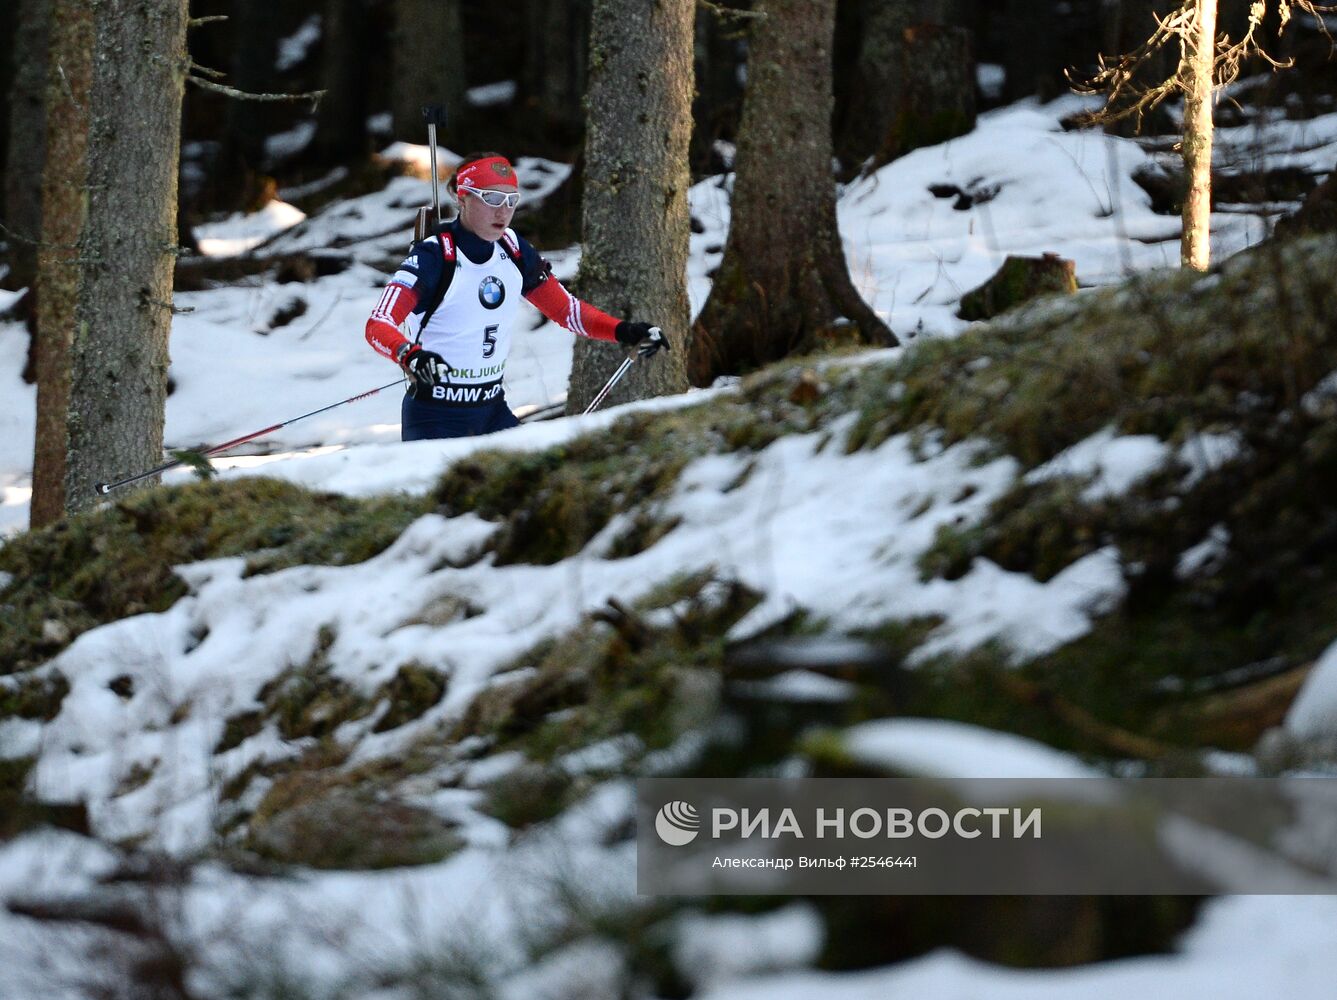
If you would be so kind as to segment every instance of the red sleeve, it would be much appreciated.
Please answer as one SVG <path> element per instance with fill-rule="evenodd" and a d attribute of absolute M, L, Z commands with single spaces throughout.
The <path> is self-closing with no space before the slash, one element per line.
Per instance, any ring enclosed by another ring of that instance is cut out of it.
<path fill-rule="evenodd" d="M 367 322 L 365 332 L 366 339 L 377 352 L 393 360 L 398 349 L 408 342 L 398 328 L 412 311 L 418 300 L 417 291 L 393 282 L 387 285 L 381 298 Z"/>
<path fill-rule="evenodd" d="M 615 331 L 619 321 L 591 305 L 576 298 L 550 275 L 524 296 L 549 319 L 578 335 L 602 341 L 615 341 Z"/>

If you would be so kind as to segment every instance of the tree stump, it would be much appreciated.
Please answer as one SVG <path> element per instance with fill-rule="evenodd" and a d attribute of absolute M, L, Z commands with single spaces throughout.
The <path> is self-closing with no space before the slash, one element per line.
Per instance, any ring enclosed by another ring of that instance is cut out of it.
<path fill-rule="evenodd" d="M 982 320 L 991 318 L 1035 297 L 1053 293 L 1073 294 L 1077 289 L 1074 262 L 1052 253 L 1047 253 L 1040 257 L 1009 256 L 995 274 L 982 285 L 963 296 L 957 316 L 966 320 Z"/>

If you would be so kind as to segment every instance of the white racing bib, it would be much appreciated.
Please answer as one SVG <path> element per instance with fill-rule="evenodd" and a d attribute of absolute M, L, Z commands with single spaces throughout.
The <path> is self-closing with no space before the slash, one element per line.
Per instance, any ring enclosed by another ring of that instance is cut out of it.
<path fill-rule="evenodd" d="M 474 264 L 462 251 L 456 254 L 455 273 L 445 296 L 422 332 L 420 341 L 423 348 L 440 354 L 454 370 L 449 382 L 456 386 L 480 385 L 499 381 L 503 376 L 511 345 L 513 321 L 521 300 L 523 281 L 517 262 L 511 260 L 503 242 L 494 242 L 491 257 L 484 264 Z"/>

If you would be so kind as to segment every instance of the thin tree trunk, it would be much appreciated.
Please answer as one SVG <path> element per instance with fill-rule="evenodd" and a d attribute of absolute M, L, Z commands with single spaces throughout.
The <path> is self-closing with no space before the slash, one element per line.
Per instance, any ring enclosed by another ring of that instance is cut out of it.
<path fill-rule="evenodd" d="M 694 0 L 664 0 L 652 5 L 640 0 L 596 0 L 592 21 L 583 218 L 583 254 L 577 286 L 582 297 L 619 316 L 661 325 L 674 349 L 634 365 L 604 405 L 686 390 L 684 359 L 689 312 L 685 278 L 689 233 L 687 154 L 692 122 Z M 581 338 L 575 346 L 567 404 L 568 412 L 581 412 L 624 357 L 622 349 Z"/>
<path fill-rule="evenodd" d="M 696 97 L 693 103 L 694 126 L 690 150 L 690 165 L 694 174 L 718 173 L 727 168 L 721 161 L 714 147 L 717 140 L 732 141 L 736 134 L 743 90 L 737 69 L 743 61 L 735 21 L 720 15 L 717 11 L 698 5 L 695 32 L 695 77 Z"/>
<path fill-rule="evenodd" d="M 425 104 L 439 104 L 445 107 L 449 132 L 440 139 L 445 142 L 448 136 L 458 136 L 460 119 L 465 107 L 465 58 L 460 0 L 396 0 L 394 7 L 395 25 L 392 48 L 394 68 L 391 85 L 394 138 L 417 143 L 425 143 L 425 130 L 420 108 Z M 456 148 L 462 154 L 468 151 L 463 148 Z"/>
<path fill-rule="evenodd" d="M 21 62 L 27 54 L 20 49 L 18 35 L 21 12 L 26 0 L 8 0 L 7 4 L 0 5 L 0 97 L 9 97 L 15 82 L 16 64 Z M 11 134 L 10 102 L 6 100 L 0 108 L 0 171 L 8 161 L 8 150 Z M 4 203 L 0 202 L 0 211 Z"/>
<path fill-rule="evenodd" d="M 1190 35 L 1184 40 L 1183 63 L 1185 99 L 1182 151 L 1188 185 L 1183 211 L 1183 232 L 1181 246 L 1182 266 L 1205 271 L 1210 262 L 1211 169 L 1213 137 L 1213 71 L 1217 17 L 1216 0 L 1194 0 L 1195 16 Z"/>
<path fill-rule="evenodd" d="M 741 373 L 798 351 L 814 350 L 838 342 L 896 343 L 896 338 L 859 295 L 851 281 L 837 226 L 832 159 L 832 46 L 835 0 L 758 0 L 757 9 L 765 16 L 753 28 L 748 66 L 748 80 L 738 138 L 730 232 L 708 301 L 693 328 L 688 370 L 693 384 L 708 385 L 717 375 Z"/>
<path fill-rule="evenodd" d="M 263 206 L 273 187 L 263 175 L 266 157 L 265 138 L 274 131 L 272 105 L 262 102 L 227 100 L 224 109 L 224 126 L 221 151 L 214 171 L 212 209 L 230 211 L 254 211 Z M 277 51 L 272 29 L 273 19 L 272 3 L 267 0 L 233 0 L 229 16 L 232 36 L 231 86 L 248 93 L 270 93 L 282 89 L 277 85 L 275 66 Z"/>
<path fill-rule="evenodd" d="M 94 31 L 92 9 L 80 0 L 51 0 L 50 69 L 46 91 L 46 147 L 50 156 L 42 181 L 42 246 L 38 257 L 36 334 L 34 339 L 37 385 L 33 486 L 29 522 L 34 529 L 59 519 L 66 511 L 67 422 L 70 385 L 70 352 L 76 319 L 75 307 L 80 291 L 79 243 L 86 227 L 87 145 Z"/>
<path fill-rule="evenodd" d="M 1036 94 L 1045 102 L 1058 94 L 1058 68 L 1061 64 L 1058 57 L 1053 4 L 1032 0 L 1004 0 L 1007 43 L 1004 52 L 1005 79 L 1004 96 L 1007 101 L 1014 101 Z"/>
<path fill-rule="evenodd" d="M 894 118 L 902 106 L 906 90 L 906 29 L 925 20 L 917 0 L 875 0 L 860 4 L 859 43 L 848 85 L 849 97 L 835 131 L 835 148 L 846 172 L 852 174 L 881 147 Z"/>
<path fill-rule="evenodd" d="M 92 70 L 84 106 L 88 113 L 85 184 L 77 191 L 85 205 L 76 260 L 66 263 L 75 283 L 72 322 L 52 332 L 48 345 L 68 336 L 69 391 L 62 429 L 66 448 L 62 486 L 64 510 L 72 513 L 97 501 L 94 484 L 159 463 L 162 453 L 173 271 L 176 249 L 176 219 L 181 110 L 186 68 L 186 0 L 103 0 L 92 8 Z M 41 516 L 48 517 L 54 505 L 44 500 Z M 61 358 L 47 356 L 48 366 L 58 365 Z M 71 8 L 88 7 L 74 0 Z M 34 522 L 39 508 L 34 496 Z"/>
<path fill-rule="evenodd" d="M 368 28 L 368 17 L 364 0 L 325 0 L 324 7 L 321 76 L 321 87 L 326 91 L 317 110 L 317 128 L 310 152 L 310 158 L 324 165 L 363 161 L 370 153 L 367 135 L 366 68 L 363 54 Z"/>
<path fill-rule="evenodd" d="M 13 73 L 8 95 L 7 145 L 4 162 L 3 221 L 8 230 L 10 272 L 3 283 L 13 289 L 33 286 L 37 267 L 37 245 L 41 232 L 41 199 L 42 173 L 45 155 L 45 101 L 51 9 L 50 0 L 21 0 L 10 16 L 15 18 L 15 31 L 9 43 L 12 47 Z"/>
<path fill-rule="evenodd" d="M 591 0 L 528 0 L 527 33 L 527 52 L 522 82 L 523 100 L 537 111 L 548 137 L 559 144 L 578 141 L 584 124 L 583 100 L 585 96 L 589 66 L 588 43 L 591 33 Z"/>

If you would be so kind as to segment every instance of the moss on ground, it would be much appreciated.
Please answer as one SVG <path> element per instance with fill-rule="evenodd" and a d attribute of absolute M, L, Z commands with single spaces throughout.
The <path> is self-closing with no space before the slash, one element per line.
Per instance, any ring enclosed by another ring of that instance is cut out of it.
<path fill-rule="evenodd" d="M 453 465 L 436 489 L 436 498 L 444 516 L 472 512 L 484 518 L 503 521 L 503 527 L 492 542 L 497 564 L 526 563 L 551 564 L 577 553 L 617 514 L 666 495 L 692 455 L 690 447 L 683 449 L 672 438 L 671 430 L 639 414 L 620 419 L 610 434 L 590 435 L 536 453 L 479 453 Z"/>
<path fill-rule="evenodd" d="M 1330 279 L 1337 255 L 1333 239 L 1266 245 L 1232 259 L 1206 277 L 1189 272 L 1157 273 L 1071 299 L 1024 308 L 954 339 L 922 342 L 881 379 L 864 379 L 851 408 L 860 414 L 850 440 L 851 447 L 872 447 L 894 434 L 927 424 L 940 428 L 944 445 L 980 436 L 1031 468 L 1108 425 L 1128 434 L 1147 433 L 1171 442 L 1221 426 L 1263 430 L 1337 366 L 1337 291 Z"/>
<path fill-rule="evenodd" d="M 372 782 L 363 782 L 345 773 L 297 771 L 276 780 L 251 818 L 244 847 L 253 853 L 271 861 L 329 869 L 376 869 L 433 863 L 441 860 L 463 845 L 459 836 L 434 814 L 396 799 Z"/>
<path fill-rule="evenodd" d="M 1313 389 L 1337 365 L 1336 292 L 1313 277 L 1334 254 L 1311 243 L 1258 251 L 1206 278 L 1176 274 L 1024 309 L 954 340 L 925 341 L 898 361 L 857 367 L 811 361 L 774 367 L 745 379 L 737 393 L 692 407 L 624 416 L 606 431 L 533 453 L 482 452 L 454 464 L 429 498 L 354 502 L 259 479 L 156 491 L 11 542 L 0 552 L 0 569 L 13 575 L 0 597 L 0 655 L 8 670 L 29 668 L 99 621 L 170 605 L 183 590 L 169 567 L 195 559 L 246 554 L 252 573 L 302 562 L 352 562 L 382 550 L 410 520 L 433 508 L 448 516 L 469 512 L 502 523 L 487 544 L 496 563 L 551 563 L 581 551 L 618 518 L 603 556 L 633 556 L 675 529 L 664 507 L 688 462 L 709 454 L 744 453 L 739 483 L 749 474 L 746 456 L 791 433 L 836 434 L 836 421 L 854 415 L 847 448 L 871 448 L 895 434 L 911 433 L 922 453 L 972 437 L 1032 468 L 1106 426 L 1179 445 L 1200 432 L 1230 432 L 1243 444 L 1236 458 L 1190 482 L 1174 467 L 1113 502 L 1088 498 L 1079 479 L 1015 484 L 978 523 L 944 530 L 919 564 L 924 577 L 960 577 L 977 557 L 1046 581 L 1098 547 L 1116 545 L 1128 570 L 1128 598 L 1083 638 L 1019 667 L 996 645 L 904 667 L 936 622 L 892 620 L 863 636 L 883 650 L 882 664 L 836 675 L 855 686 L 850 700 L 814 710 L 731 691 L 741 676 L 724 636 L 761 596 L 710 571 L 666 581 L 632 608 L 613 603 L 518 660 L 513 681 L 489 687 L 421 757 L 349 770 L 332 732 L 390 702 L 378 730 L 419 718 L 445 695 L 445 678 L 408 663 L 378 693 L 362 694 L 334 676 L 327 661 L 334 634 L 324 635 L 313 657 L 261 692 L 260 706 L 229 719 L 218 749 L 233 747 L 272 721 L 284 737 L 312 744 L 301 760 L 257 766 L 226 791 L 238 797 L 257 775 L 275 782 L 241 835 L 257 852 L 310 864 L 413 863 L 451 849 L 448 833 L 394 797 L 397 781 L 439 765 L 468 736 L 487 751 L 520 750 L 527 763 L 489 788 L 487 809 L 517 829 L 553 817 L 606 774 L 635 773 L 639 754 L 673 746 L 688 732 L 713 733 L 685 770 L 725 775 L 755 773 L 801 755 L 828 773 L 851 773 L 838 733 L 855 722 L 898 715 L 956 719 L 1014 733 L 1103 760 L 1198 748 L 1209 737 L 1194 722 L 1203 698 L 1219 694 L 1239 668 L 1278 670 L 1308 662 L 1330 641 L 1337 597 L 1337 404 Z M 986 954 L 999 960 L 1060 962 L 1144 950 L 1168 938 L 1184 911 L 1153 915 L 1147 940 L 1114 941 L 1107 913 L 1081 906 L 994 911 L 1031 929 L 997 937 Z M 837 908 L 827 910 L 830 968 L 865 964 L 914 919 L 937 929 L 903 945 L 898 957 L 941 940 L 938 911 L 892 908 L 862 938 Z M 4 687 L 2 712 L 41 718 L 60 704 L 55 680 Z M 567 754 L 622 736 L 630 758 L 583 774 L 563 766 Z M 1211 569 L 1180 578 L 1178 556 L 1219 527 L 1229 536 Z M 829 633 L 829 625 L 798 614 L 777 629 L 778 637 Z M 1078 922 L 1050 948 L 1024 949 L 1057 919 Z M 474 613 L 465 603 L 424 611 L 423 621 L 440 625 Z M 355 831 L 320 857 L 302 852 L 330 831 Z M 1215 742 L 1246 748 L 1257 732 L 1245 724 Z M 363 826 L 389 802 L 398 818 L 380 827 Z M 962 948 L 989 936 L 978 926 L 959 938 Z M 417 846 L 397 854 L 390 842 L 403 835 Z"/>
<path fill-rule="evenodd" d="M 628 414 L 603 431 L 537 452 L 479 452 L 452 465 L 434 491 L 439 512 L 447 517 L 469 512 L 503 525 L 489 543 L 497 565 L 517 563 L 552 564 L 579 552 L 618 515 L 628 515 L 626 527 L 608 544 L 607 557 L 622 558 L 644 551 L 674 529 L 676 522 L 662 513 L 662 502 L 671 494 L 683 469 L 694 459 L 711 454 L 760 450 L 788 433 L 809 432 L 840 413 L 840 399 L 824 390 L 812 399 L 794 390 L 805 383 L 803 369 L 766 372 L 746 382 L 742 395 L 669 411 Z"/>
<path fill-rule="evenodd" d="M 393 678 L 385 684 L 372 701 L 386 701 L 388 708 L 374 726 L 374 732 L 385 732 L 405 724 L 418 718 L 441 701 L 447 690 L 447 679 L 440 672 L 416 663 L 409 663 L 400 667 Z"/>
<path fill-rule="evenodd" d="M 641 754 L 666 748 L 685 732 L 707 726 L 719 713 L 726 629 L 756 604 L 756 593 L 705 571 L 665 583 L 631 609 L 614 602 L 560 638 L 544 641 L 512 665 L 529 673 L 513 683 L 491 686 L 479 695 L 448 737 L 448 743 L 482 736 L 493 751 L 521 750 L 527 762 L 488 788 L 487 812 L 517 828 L 551 818 L 586 791 L 599 772 L 570 775 L 560 763 L 565 755 L 611 739 L 627 737 L 628 758 L 608 765 L 615 774 L 634 769 Z"/>
<path fill-rule="evenodd" d="M 19 672 L 52 658 L 80 634 L 97 625 L 141 613 L 165 610 L 185 593 L 185 584 L 172 572 L 173 565 L 226 556 L 250 555 L 249 573 L 267 572 L 299 564 L 345 564 L 363 561 L 386 548 L 410 522 L 430 509 L 424 498 L 390 497 L 361 500 L 309 491 L 277 480 L 247 478 L 228 482 L 210 482 L 138 492 L 100 510 L 65 519 L 49 527 L 9 538 L 0 550 L 0 570 L 13 576 L 0 592 L 0 673 Z"/>
<path fill-rule="evenodd" d="M 63 699 L 71 687 L 64 675 L 57 671 L 42 677 L 25 677 L 0 687 L 0 718 L 14 717 L 31 720 L 50 721 L 58 714 Z"/>

